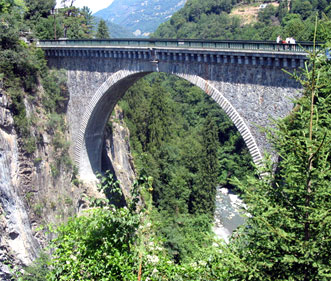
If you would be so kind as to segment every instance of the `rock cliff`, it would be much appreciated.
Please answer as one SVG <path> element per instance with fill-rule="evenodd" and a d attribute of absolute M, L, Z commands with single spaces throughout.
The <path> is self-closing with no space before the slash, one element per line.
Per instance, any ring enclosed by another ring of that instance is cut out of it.
<path fill-rule="evenodd" d="M 20 268 L 31 263 L 36 257 L 41 248 L 45 246 L 52 236 L 46 233 L 48 224 L 58 224 L 64 221 L 67 217 L 75 215 L 83 208 L 87 207 L 87 203 L 84 199 L 86 195 L 90 195 L 94 192 L 95 187 L 84 186 L 75 176 L 74 168 L 68 159 L 64 159 L 62 148 L 54 147 L 54 140 L 56 136 L 52 130 L 47 129 L 46 123 L 51 121 L 40 105 L 38 98 L 31 102 L 26 99 L 25 104 L 28 118 L 34 118 L 34 124 L 31 128 L 31 135 L 36 141 L 36 150 L 28 154 L 22 147 L 23 141 L 17 133 L 11 108 L 10 98 L 0 88 L 0 280 L 9 280 L 14 268 Z M 135 177 L 132 158 L 129 149 L 129 132 L 124 123 L 122 111 L 117 107 L 111 119 L 112 126 L 105 133 L 105 146 L 104 150 L 105 160 L 104 169 L 111 169 L 120 183 L 125 197 L 130 196 L 130 187 Z M 62 135 L 67 138 L 68 134 L 65 130 Z M 40 91 L 42 96 L 42 87 Z"/>
<path fill-rule="evenodd" d="M 80 207 L 84 193 L 88 193 L 87 187 L 72 184 L 74 169 L 70 162 L 70 158 L 63 159 L 63 148 L 56 148 L 54 144 L 55 136 L 54 131 L 48 130 L 46 124 L 51 120 L 43 110 L 41 104 L 42 88 L 39 88 L 39 95 L 32 101 L 26 99 L 24 102 L 28 119 L 33 120 L 33 126 L 30 126 L 30 137 L 35 140 L 36 146 L 34 151 L 29 153 L 23 148 L 25 140 L 17 133 L 10 99 L 4 91 L 0 89 L 0 280 L 8 280 L 15 267 L 20 268 L 31 263 L 39 253 L 40 249 L 46 245 L 51 236 L 46 234 L 47 225 L 60 223 L 68 217 L 77 213 Z M 68 133 L 64 131 L 62 136 L 66 137 Z"/>
<path fill-rule="evenodd" d="M 28 175 L 28 171 L 27 167 L 23 167 L 23 163 L 20 163 L 20 155 L 18 145 L 18 141 L 16 133 L 14 129 L 14 121 L 9 108 L 9 102 L 6 96 L 0 91 L 0 204 L 0 280 L 7 280 L 10 276 L 10 267 L 16 265 L 29 264 L 35 257 L 39 249 L 39 245 L 33 234 L 31 222 L 28 216 L 28 212 L 24 203 L 20 195 L 19 183 Z"/>
<path fill-rule="evenodd" d="M 113 114 L 110 118 L 109 123 L 105 131 L 104 141 L 103 162 L 103 169 L 112 171 L 120 182 L 121 189 L 125 198 L 130 198 L 130 189 L 136 177 L 134 166 L 133 159 L 130 152 L 130 146 L 129 141 L 130 135 L 129 131 L 124 122 L 123 112 L 119 106 L 116 106 L 114 110 Z"/>

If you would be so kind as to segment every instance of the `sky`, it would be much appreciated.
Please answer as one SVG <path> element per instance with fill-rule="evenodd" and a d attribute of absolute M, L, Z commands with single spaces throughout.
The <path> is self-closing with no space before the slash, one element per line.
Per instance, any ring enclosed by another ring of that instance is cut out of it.
<path fill-rule="evenodd" d="M 93 13 L 94 13 L 109 6 L 114 0 L 75 0 L 74 2 L 74 6 L 81 8 L 84 6 L 85 6 L 89 7 L 92 12 Z M 57 7 L 61 7 L 61 0 L 57 0 Z"/>

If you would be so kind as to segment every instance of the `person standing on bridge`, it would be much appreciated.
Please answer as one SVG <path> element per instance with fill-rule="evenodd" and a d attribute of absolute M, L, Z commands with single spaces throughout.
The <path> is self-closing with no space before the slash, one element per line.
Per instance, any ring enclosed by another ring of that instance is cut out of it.
<path fill-rule="evenodd" d="M 280 35 L 278 35 L 276 39 L 276 43 L 278 44 L 281 43 L 281 39 L 282 40 Z"/>
<path fill-rule="evenodd" d="M 295 45 L 296 43 L 295 39 L 293 37 L 289 37 L 291 38 L 288 38 L 287 42 L 288 42 L 289 45 L 290 43 L 289 48 L 290 50 L 295 49 L 295 47 L 290 45 Z"/>
<path fill-rule="evenodd" d="M 276 43 L 278 44 L 282 43 L 282 40 L 280 35 L 278 35 L 276 39 Z M 278 52 L 280 49 L 279 44 L 277 47 Z"/>

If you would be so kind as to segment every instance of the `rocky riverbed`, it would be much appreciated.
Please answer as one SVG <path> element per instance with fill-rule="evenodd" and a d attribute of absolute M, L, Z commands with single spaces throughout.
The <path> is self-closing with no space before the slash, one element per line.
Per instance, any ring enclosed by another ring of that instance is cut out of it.
<path fill-rule="evenodd" d="M 240 209 L 244 206 L 244 202 L 240 198 L 240 197 L 227 188 L 221 187 L 217 187 L 216 204 L 216 208 L 214 218 L 214 232 L 219 238 L 224 239 L 227 243 L 230 237 L 235 229 L 239 226 L 243 224 L 245 220 L 244 218 L 240 213 Z"/>

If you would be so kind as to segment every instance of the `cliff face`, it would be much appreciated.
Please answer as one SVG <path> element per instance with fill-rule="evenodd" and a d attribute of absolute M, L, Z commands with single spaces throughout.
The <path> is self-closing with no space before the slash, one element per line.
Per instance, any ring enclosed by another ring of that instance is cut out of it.
<path fill-rule="evenodd" d="M 47 118 L 39 105 L 38 100 L 32 103 L 25 99 L 27 118 L 34 117 L 36 126 L 31 126 L 31 136 L 35 139 L 37 144 L 34 152 L 28 154 L 22 147 L 23 140 L 19 137 L 15 129 L 10 100 L 0 88 L 0 280 L 9 280 L 10 268 L 30 264 L 51 237 L 45 234 L 45 225 L 62 222 L 66 217 L 74 215 L 79 209 L 82 195 L 88 191 L 84 188 L 75 186 L 71 182 L 74 168 L 58 161 L 58 152 L 50 140 L 55 136 L 46 130 L 44 124 Z"/>
<path fill-rule="evenodd" d="M 123 112 L 117 105 L 114 110 L 113 114 L 110 119 L 111 126 L 108 126 L 105 131 L 104 141 L 103 162 L 103 169 L 112 171 L 120 182 L 121 189 L 125 198 L 130 198 L 130 189 L 136 177 L 134 166 L 133 159 L 130 152 L 130 145 L 129 143 L 130 135 L 129 131 L 124 122 Z"/>
<path fill-rule="evenodd" d="M 6 280 L 10 276 L 9 264 L 10 266 L 30 263 L 36 255 L 39 249 L 39 245 L 33 234 L 31 223 L 29 219 L 25 204 L 19 195 L 20 192 L 19 185 L 27 170 L 23 168 L 19 160 L 20 156 L 19 153 L 17 136 L 14 129 L 14 122 L 9 107 L 9 103 L 7 98 L 4 94 L 0 92 L 0 204 L 0 280 Z"/>
<path fill-rule="evenodd" d="M 36 140 L 36 150 L 29 154 L 22 147 L 23 140 L 19 137 L 15 129 L 10 100 L 0 88 L 0 280 L 10 280 L 12 268 L 16 267 L 20 268 L 31 263 L 36 257 L 40 249 L 44 247 L 52 236 L 46 233 L 47 225 L 62 223 L 67 217 L 78 214 L 80 210 L 88 205 L 84 199 L 85 195 L 94 194 L 95 186 L 85 186 L 77 180 L 74 181 L 74 169 L 71 164 L 64 161 L 61 149 L 54 146 L 55 134 L 45 126 L 50 118 L 43 111 L 37 98 L 33 102 L 25 101 L 28 118 L 34 118 L 35 126 L 31 126 L 31 134 Z M 135 178 L 133 163 L 129 148 L 129 132 L 124 123 L 122 111 L 117 107 L 111 119 L 112 127 L 105 132 L 104 169 L 111 169 L 118 180 L 120 180 L 122 189 L 125 196 L 130 196 L 130 188 Z M 68 138 L 68 132 L 63 132 L 64 138 Z M 42 96 L 42 87 L 40 91 Z"/>

